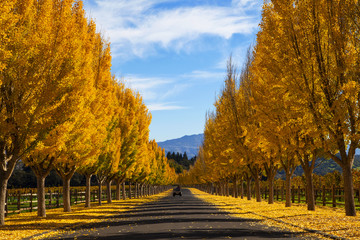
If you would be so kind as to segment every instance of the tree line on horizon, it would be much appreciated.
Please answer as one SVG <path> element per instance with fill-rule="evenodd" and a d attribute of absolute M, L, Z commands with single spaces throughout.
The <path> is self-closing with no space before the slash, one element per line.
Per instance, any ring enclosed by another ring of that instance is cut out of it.
<path fill-rule="evenodd" d="M 176 170 L 174 171 L 178 174 L 181 173 L 185 170 L 189 170 L 190 167 L 193 166 L 196 160 L 196 156 L 195 156 L 190 159 L 189 160 L 186 152 L 182 153 L 176 152 L 178 153 L 172 152 L 167 152 L 167 158 L 169 161 L 170 166 Z"/>
<path fill-rule="evenodd" d="M 248 51 L 245 63 L 239 73 L 230 56 L 224 86 L 215 103 L 215 111 L 207 113 L 204 142 L 199 151 L 197 160 L 193 168 L 179 176 L 183 183 L 212 184 L 221 187 L 231 179 L 235 186 L 239 181 L 255 182 L 256 201 L 261 201 L 260 186 L 261 176 L 266 175 L 269 188 L 269 204 L 274 202 L 274 178 L 279 168 L 285 172 L 286 206 L 291 207 L 291 180 L 296 167 L 301 165 L 304 171 L 306 187 L 307 210 L 315 210 L 313 175 L 316 159 L 321 158 L 332 159 L 341 167 L 345 202 L 345 212 L 347 216 L 356 216 L 354 197 L 353 168 L 355 150 L 359 147 L 360 129 L 360 2 L 351 0 L 305 0 L 301 1 L 287 0 L 268 0 L 263 5 L 262 18 L 254 47 Z"/>
<path fill-rule="evenodd" d="M 111 185 L 113 181 L 118 186 L 126 181 L 152 185 L 172 183 L 177 175 L 170 166 L 164 152 L 155 141 L 149 139 L 149 128 L 151 116 L 140 94 L 127 87 L 111 73 L 111 54 L 110 45 L 96 29 L 96 24 L 92 19 L 86 18 L 82 0 L 9 0 L 0 2 L 0 225 L 5 225 L 5 201 L 8 182 L 16 165 L 20 160 L 34 172 L 37 182 L 38 216 L 46 217 L 45 196 L 45 179 L 53 169 L 61 177 L 63 186 L 64 212 L 71 212 L 70 199 L 70 181 L 76 172 L 86 176 L 86 207 L 90 207 L 90 180 L 92 175 L 96 175 L 101 193 L 101 187 L 106 181 L 108 202 L 111 202 Z"/>

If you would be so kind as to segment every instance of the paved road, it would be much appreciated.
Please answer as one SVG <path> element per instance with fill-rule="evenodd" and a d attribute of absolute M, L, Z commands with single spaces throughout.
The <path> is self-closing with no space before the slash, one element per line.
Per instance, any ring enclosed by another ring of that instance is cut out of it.
<path fill-rule="evenodd" d="M 197 198 L 187 189 L 183 189 L 183 197 L 173 197 L 169 195 L 155 202 L 145 204 L 133 210 L 115 216 L 107 222 L 97 223 L 82 227 L 71 234 L 66 234 L 52 238 L 55 239 L 103 239 L 112 240 L 119 239 L 130 240 L 134 239 L 139 240 L 172 239 L 273 239 L 302 239 L 301 237 L 294 234 L 265 226 L 256 220 L 238 218 L 232 217 L 225 213 L 218 210 L 213 206 Z"/>

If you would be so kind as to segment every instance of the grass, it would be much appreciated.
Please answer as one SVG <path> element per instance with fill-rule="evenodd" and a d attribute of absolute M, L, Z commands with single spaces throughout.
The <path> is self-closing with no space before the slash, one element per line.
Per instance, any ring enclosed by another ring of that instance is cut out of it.
<path fill-rule="evenodd" d="M 33 236 L 37 234 L 43 234 L 40 236 L 33 239 L 39 239 L 44 238 L 61 233 L 63 231 L 86 224 L 94 222 L 102 222 L 110 216 L 130 209 L 144 203 L 154 201 L 167 194 L 168 194 L 168 191 L 163 193 L 138 199 L 131 199 L 115 201 L 111 204 L 107 204 L 104 200 L 102 207 L 92 202 L 92 208 L 85 208 L 83 204 L 72 206 L 72 212 L 68 213 L 63 212 L 63 208 L 59 208 L 47 210 L 47 217 L 43 218 L 37 217 L 37 212 L 30 212 L 13 215 L 10 216 L 5 219 L 6 222 L 4 226 L 0 226 L 0 240 L 7 239 L 20 239 Z"/>
<path fill-rule="evenodd" d="M 258 202 L 254 199 L 249 201 L 245 199 L 211 195 L 196 189 L 191 189 L 192 192 L 199 198 L 216 205 L 220 209 L 224 210 L 235 216 L 244 218 L 259 219 L 266 225 L 279 227 L 294 232 L 314 231 L 319 233 L 307 233 L 305 236 L 315 237 L 327 239 L 331 236 L 349 239 L 360 239 L 360 217 L 349 217 L 345 216 L 344 208 L 336 208 L 325 206 L 316 206 L 316 211 L 308 211 L 306 205 L 302 203 L 294 203 L 291 208 L 286 208 L 283 202 L 276 202 L 273 204 L 268 204 L 266 201 Z"/>

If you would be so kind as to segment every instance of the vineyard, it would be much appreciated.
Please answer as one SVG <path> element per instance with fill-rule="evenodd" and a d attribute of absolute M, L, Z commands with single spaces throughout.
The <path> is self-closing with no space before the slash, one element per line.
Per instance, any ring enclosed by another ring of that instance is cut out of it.
<path fill-rule="evenodd" d="M 314 192 L 315 204 L 323 206 L 338 207 L 344 208 L 344 203 L 345 201 L 344 188 L 339 188 L 334 185 L 330 188 L 326 188 L 324 184 L 321 188 L 314 188 Z M 223 189 L 221 188 L 213 187 L 210 185 L 203 185 L 197 186 L 199 189 L 210 194 L 221 196 L 230 196 L 243 199 L 246 198 L 249 200 L 256 198 L 255 191 L 255 186 L 250 186 L 250 190 L 246 186 L 239 186 L 235 190 L 232 184 L 230 184 Z M 291 196 L 290 198 L 292 203 L 307 203 L 306 196 L 306 189 L 299 186 L 298 187 L 292 186 L 291 189 Z M 286 202 L 286 193 L 284 185 L 274 187 L 273 197 L 275 201 L 282 202 Z M 269 200 L 269 188 L 263 186 L 260 190 L 261 194 L 261 198 L 264 200 Z M 355 204 L 356 208 L 360 209 L 360 189 L 354 189 L 355 197 Z"/>
<path fill-rule="evenodd" d="M 6 197 L 5 216 L 13 214 L 19 214 L 23 212 L 32 212 L 37 210 L 37 204 L 38 200 L 36 192 L 36 189 L 12 189 L 7 191 Z M 169 189 L 165 186 L 136 185 L 132 187 L 131 185 L 127 185 L 121 190 L 116 193 L 116 186 L 111 186 L 111 200 L 120 200 L 139 198 L 146 196 L 150 196 Z M 50 188 L 45 188 L 45 199 L 46 209 L 58 208 L 63 207 L 63 191 L 62 187 L 54 187 Z M 71 187 L 70 193 L 71 205 L 74 205 L 86 202 L 86 187 Z M 101 195 L 99 194 L 99 190 L 97 186 L 92 186 L 90 193 L 90 202 L 98 202 L 105 201 L 108 199 L 107 195 L 108 191 L 102 191 Z"/>

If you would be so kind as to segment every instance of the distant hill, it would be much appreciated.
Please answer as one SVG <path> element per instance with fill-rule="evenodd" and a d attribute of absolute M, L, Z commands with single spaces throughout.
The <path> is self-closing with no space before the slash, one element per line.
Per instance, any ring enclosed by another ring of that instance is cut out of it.
<path fill-rule="evenodd" d="M 314 170 L 314 174 L 323 176 L 324 175 L 328 173 L 336 171 L 341 172 L 343 172 L 342 171 L 341 167 L 337 164 L 336 164 L 334 160 L 330 159 L 327 160 L 323 158 L 316 159 L 315 166 L 317 166 Z M 353 167 L 355 169 L 360 169 L 360 155 L 355 155 L 355 157 Z M 301 176 L 304 172 L 302 167 L 298 166 L 295 170 L 294 172 L 294 176 Z M 285 179 L 285 173 L 283 170 L 278 172 L 277 177 L 284 179 Z"/>
<path fill-rule="evenodd" d="M 177 139 L 173 139 L 161 142 L 158 142 L 158 145 L 163 148 L 164 148 L 166 152 L 173 152 L 178 153 L 176 152 L 182 153 L 186 152 L 189 159 L 197 155 L 199 146 L 202 144 L 204 138 L 204 134 L 198 134 L 194 135 L 186 135 L 182 137 Z"/>

